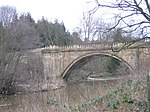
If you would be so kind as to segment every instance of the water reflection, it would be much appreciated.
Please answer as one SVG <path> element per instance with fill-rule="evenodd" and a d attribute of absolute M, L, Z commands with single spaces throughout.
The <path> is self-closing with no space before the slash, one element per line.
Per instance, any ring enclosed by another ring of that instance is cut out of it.
<path fill-rule="evenodd" d="M 8 96 L 0 99 L 0 112 L 67 112 L 68 105 L 72 105 L 82 103 L 87 101 L 92 98 L 106 94 L 109 91 L 118 85 L 120 83 L 117 81 L 84 81 L 80 82 L 72 84 L 66 84 L 66 87 L 53 91 L 47 91 L 31 93 L 24 94 L 12 96 Z M 58 104 L 56 105 L 53 104 Z"/>

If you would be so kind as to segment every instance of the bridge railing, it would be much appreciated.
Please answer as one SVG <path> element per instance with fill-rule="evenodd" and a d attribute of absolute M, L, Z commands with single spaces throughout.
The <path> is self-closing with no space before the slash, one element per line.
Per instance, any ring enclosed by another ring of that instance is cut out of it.
<path fill-rule="evenodd" d="M 111 51 L 112 47 L 118 47 L 122 44 L 120 43 L 90 43 L 88 44 L 84 44 L 76 45 L 62 46 L 51 46 L 43 48 L 42 51 L 45 52 L 57 51 L 61 51 L 76 50 L 97 50 L 95 49 L 99 50 L 103 49 L 101 50 L 108 49 L 106 50 L 110 49 Z"/>
<path fill-rule="evenodd" d="M 53 46 L 45 47 L 45 49 L 52 49 L 50 50 L 61 49 L 65 50 L 72 49 L 83 49 L 96 48 L 102 48 L 106 47 L 104 48 L 108 47 L 107 48 L 111 46 L 111 45 L 107 43 L 108 44 L 97 44 L 93 43 L 95 44 L 91 43 L 93 44 L 84 44 L 76 45 L 62 46 Z"/>
<path fill-rule="evenodd" d="M 39 50 L 35 50 L 33 51 L 37 51 L 41 50 L 46 52 L 51 51 L 58 51 L 73 50 L 88 50 L 92 49 L 90 50 L 95 49 L 100 49 L 98 50 L 103 49 L 108 49 L 119 48 L 125 45 L 127 43 L 121 43 L 117 42 L 119 43 L 109 42 L 105 43 L 107 42 L 103 43 L 91 43 L 83 44 L 75 45 L 61 46 L 57 46 L 53 45 L 55 46 L 50 46 L 38 49 Z M 145 46 L 148 47 L 146 46 L 150 46 L 150 44 L 145 43 L 141 42 L 134 44 L 129 47 Z"/>

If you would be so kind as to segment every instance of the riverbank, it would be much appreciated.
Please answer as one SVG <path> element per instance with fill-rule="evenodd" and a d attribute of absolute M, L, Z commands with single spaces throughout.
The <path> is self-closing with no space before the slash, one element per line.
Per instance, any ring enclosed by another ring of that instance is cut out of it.
<path fill-rule="evenodd" d="M 45 112 L 49 111 L 54 112 L 103 112 L 128 112 L 126 111 L 133 112 L 146 112 L 147 104 L 146 84 L 146 80 L 145 77 L 141 77 L 137 79 L 134 78 L 130 79 L 130 78 L 117 81 L 118 80 L 96 81 L 84 81 L 79 83 L 73 84 L 69 84 L 64 87 L 63 88 L 51 91 L 45 91 L 30 93 L 17 95 L 13 96 L 9 96 L 5 98 L 2 98 L 0 102 L 0 110 L 3 112 Z"/>
<path fill-rule="evenodd" d="M 126 82 L 122 84 L 116 89 L 107 93 L 106 95 L 94 98 L 84 103 L 78 105 L 74 105 L 70 106 L 71 112 L 92 112 L 113 112 L 147 112 L 147 97 L 146 84 L 146 80 L 144 77 L 143 79 L 139 79 L 135 81 L 130 79 Z"/>

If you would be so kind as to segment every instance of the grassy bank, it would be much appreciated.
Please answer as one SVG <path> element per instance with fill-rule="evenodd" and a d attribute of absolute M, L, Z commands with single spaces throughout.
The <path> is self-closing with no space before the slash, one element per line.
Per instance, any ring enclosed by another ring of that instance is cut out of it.
<path fill-rule="evenodd" d="M 142 78 L 138 79 L 130 79 L 118 86 L 115 90 L 111 91 L 108 93 L 106 95 L 94 98 L 84 103 L 75 105 L 69 105 L 69 106 L 64 104 L 60 104 L 56 99 L 51 99 L 48 101 L 48 105 L 52 105 L 57 107 L 58 105 L 59 107 L 61 106 L 67 110 L 69 112 L 147 112 L 147 93 L 146 95 L 147 89 L 146 84 L 146 80 L 145 78 Z"/>

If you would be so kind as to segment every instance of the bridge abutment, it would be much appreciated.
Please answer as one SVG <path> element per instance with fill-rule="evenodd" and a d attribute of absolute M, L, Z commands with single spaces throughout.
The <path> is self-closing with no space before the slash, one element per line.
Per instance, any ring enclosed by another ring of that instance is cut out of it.
<path fill-rule="evenodd" d="M 44 53 L 43 55 L 44 71 L 44 78 L 45 80 L 49 80 L 50 86 L 51 84 L 50 88 L 51 87 L 50 89 L 56 89 L 61 87 L 64 86 L 64 81 L 60 76 L 62 69 L 63 65 L 62 60 L 60 57 L 59 53 Z"/>

